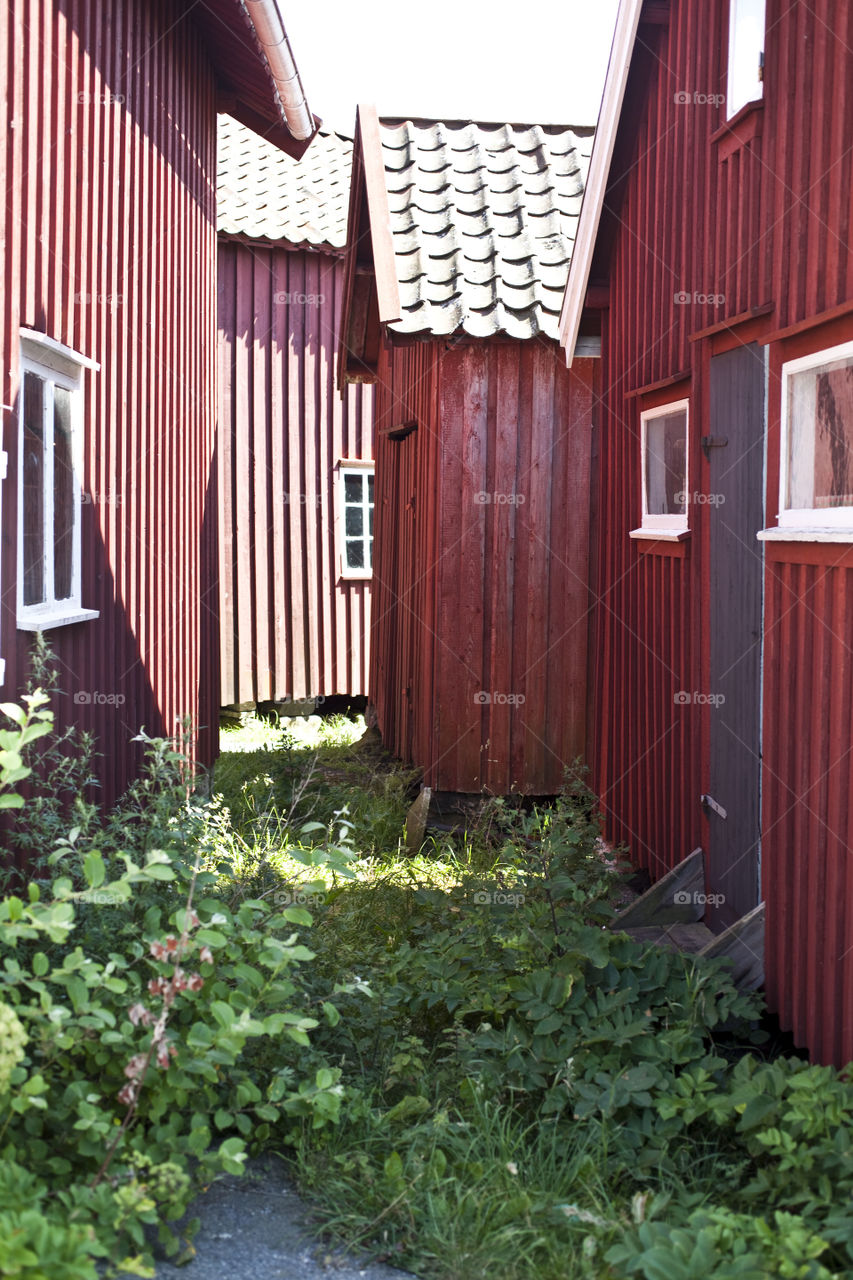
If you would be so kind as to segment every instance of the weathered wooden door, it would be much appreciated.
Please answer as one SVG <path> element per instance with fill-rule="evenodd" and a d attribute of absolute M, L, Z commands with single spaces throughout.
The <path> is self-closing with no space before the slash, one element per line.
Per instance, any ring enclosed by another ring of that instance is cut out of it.
<path fill-rule="evenodd" d="M 710 388 L 710 437 L 702 441 L 709 460 L 710 596 L 710 772 L 704 801 L 710 824 L 708 869 L 709 891 L 714 897 L 706 916 L 715 928 L 724 927 L 758 904 L 760 897 L 760 821 L 761 681 L 763 590 L 762 544 L 755 537 L 764 524 L 764 494 L 765 352 L 754 342 L 712 358 Z"/>

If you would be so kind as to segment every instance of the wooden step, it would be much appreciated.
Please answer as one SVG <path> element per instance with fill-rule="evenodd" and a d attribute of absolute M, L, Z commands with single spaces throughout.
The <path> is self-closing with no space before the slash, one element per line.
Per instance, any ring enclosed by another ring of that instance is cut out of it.
<path fill-rule="evenodd" d="M 764 984 L 764 958 L 765 904 L 762 902 L 719 935 L 713 936 L 698 954 L 710 958 L 725 958 L 732 961 L 734 983 L 739 990 L 746 991 L 759 989 Z"/>
<path fill-rule="evenodd" d="M 707 947 L 716 941 L 716 935 L 701 922 L 679 923 L 666 926 L 648 926 L 630 927 L 624 930 L 634 941 L 660 946 L 668 950 L 691 954 L 699 954 Z"/>
<path fill-rule="evenodd" d="M 729 959 L 735 986 L 742 991 L 756 990 L 764 983 L 764 935 L 765 913 L 763 902 L 719 935 L 715 935 L 702 921 L 705 908 L 705 880 L 704 853 L 700 846 L 653 886 L 617 914 L 609 926 L 613 931 L 623 931 L 638 942 L 698 956 Z"/>
<path fill-rule="evenodd" d="M 615 930 L 627 930 L 638 927 L 683 924 L 700 921 L 704 914 L 705 871 L 703 850 L 698 846 L 691 854 L 614 917 L 610 927 Z"/>

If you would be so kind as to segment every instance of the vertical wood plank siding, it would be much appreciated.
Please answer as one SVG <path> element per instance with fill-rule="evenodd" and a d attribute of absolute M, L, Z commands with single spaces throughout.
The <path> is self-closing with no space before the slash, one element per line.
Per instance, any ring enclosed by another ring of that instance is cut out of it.
<path fill-rule="evenodd" d="M 709 432 L 708 375 L 710 355 L 762 334 L 747 326 L 691 343 L 689 336 L 730 317 L 771 307 L 764 332 L 798 324 L 853 299 L 851 168 L 848 121 L 853 91 L 853 10 L 824 1 L 768 2 L 764 105 L 726 126 L 724 109 L 707 98 L 725 92 L 727 1 L 672 0 L 668 26 L 642 26 L 632 65 L 594 278 L 609 282 L 609 310 L 604 313 L 599 504 L 601 515 L 593 697 L 599 708 L 592 746 L 594 781 L 604 801 L 610 838 L 627 843 L 634 861 L 657 877 L 709 836 L 699 799 L 709 780 L 708 713 L 703 707 L 672 705 L 676 690 L 708 692 L 708 506 L 692 507 L 690 541 L 654 550 L 627 537 L 640 522 L 640 411 L 686 394 L 691 398 L 689 491 L 709 492 L 709 470 L 698 443 Z M 853 819 L 849 803 L 853 698 L 849 648 L 853 613 L 853 563 L 843 546 L 783 543 L 767 546 L 763 706 L 762 887 L 768 910 L 767 993 L 782 1022 L 816 1058 L 841 1063 L 853 1058 Z M 766 524 L 775 525 L 778 497 L 781 362 L 853 337 L 850 315 L 769 347 Z M 680 375 L 685 379 L 643 396 L 628 393 Z"/>
<path fill-rule="evenodd" d="M 336 466 L 341 459 L 371 459 L 373 447 L 373 388 L 349 385 L 342 400 L 338 392 L 336 363 L 343 279 L 343 261 L 329 254 L 248 245 L 222 238 L 219 253 L 219 473 L 222 498 L 220 535 L 221 703 L 229 705 L 367 692 L 370 581 L 341 579 L 336 523 Z"/>
<path fill-rule="evenodd" d="M 59 720 L 95 732 L 100 753 L 101 797 L 108 803 L 128 785 L 139 760 L 139 748 L 128 743 L 143 724 L 149 734 L 174 733 L 178 716 L 194 717 L 200 759 L 211 762 L 217 741 L 218 655 L 214 430 L 215 290 L 215 98 L 213 74 L 198 33 L 181 4 L 160 0 L 9 0 L 0 19 L 6 95 L 0 110 L 0 177 L 6 196 L 0 329 L 3 413 L 3 445 L 10 453 L 10 468 L 3 495 L 2 568 L 3 607 L 0 652 L 8 660 L 3 695 L 10 698 L 24 681 L 32 636 L 15 628 L 18 335 L 21 325 L 39 330 L 100 362 L 100 371 L 85 373 L 82 531 L 82 605 L 101 611 L 98 620 L 55 629 L 47 634 L 60 666 Z"/>
<path fill-rule="evenodd" d="M 589 470 L 595 370 L 593 361 L 578 361 L 570 375 L 549 343 L 480 342 L 449 349 L 436 342 L 384 348 L 377 387 L 377 534 L 374 582 L 371 695 L 385 744 L 396 754 L 423 767 L 425 784 L 448 792 L 554 794 L 560 787 L 564 766 L 585 752 L 587 639 L 589 623 Z M 395 441 L 386 433 L 412 420 L 418 429 Z"/>

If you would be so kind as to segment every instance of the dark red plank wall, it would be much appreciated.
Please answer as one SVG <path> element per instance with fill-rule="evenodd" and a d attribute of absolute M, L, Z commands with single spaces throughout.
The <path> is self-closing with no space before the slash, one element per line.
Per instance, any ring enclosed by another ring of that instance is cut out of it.
<path fill-rule="evenodd" d="M 344 263 L 330 254 L 260 246 L 222 239 L 219 260 L 219 459 L 221 499 L 220 578 L 222 705 L 367 693 L 370 580 L 340 578 L 336 468 L 341 459 L 371 459 L 373 446 L 373 389 L 350 384 L 342 400 L 338 392 L 336 365 Z"/>
<path fill-rule="evenodd" d="M 377 537 L 376 584 L 371 692 L 387 746 L 425 768 L 425 783 L 443 792 L 553 794 L 560 788 L 564 767 L 586 750 L 587 639 L 589 624 L 589 485 L 595 364 L 582 360 L 568 374 L 551 342 L 474 342 L 447 349 L 435 343 L 385 350 L 380 368 L 377 408 Z M 418 427 L 399 440 L 386 434 L 410 420 Z"/>
<path fill-rule="evenodd" d="M 766 524 L 774 525 L 778 502 L 781 362 L 853 337 L 849 130 L 846 126 L 853 87 L 853 10 L 830 3 L 768 3 L 764 104 L 726 126 L 723 108 L 707 98 L 724 92 L 727 4 L 674 0 L 667 25 L 641 24 L 617 149 L 598 279 L 609 284 L 602 362 L 601 521 L 594 688 L 601 712 L 593 721 L 594 778 L 603 798 L 611 837 L 627 844 L 635 861 L 657 876 L 707 836 L 698 800 L 707 782 L 707 717 L 701 708 L 672 706 L 673 691 L 707 687 L 707 520 L 702 507 L 693 513 L 691 539 L 680 548 L 646 549 L 626 536 L 640 521 L 639 411 L 687 394 L 692 405 L 690 491 L 708 492 L 708 467 L 697 444 L 709 428 L 707 377 L 710 353 L 752 338 L 769 343 Z M 849 865 L 853 820 L 849 802 L 853 705 L 849 647 L 853 563 L 844 545 L 767 544 L 763 707 L 762 888 L 767 904 L 767 990 L 772 1007 L 816 1057 L 842 1063 L 853 1057 L 853 882 Z M 721 320 L 744 322 L 706 340 L 696 336 Z M 751 327 L 743 318 L 751 311 L 764 316 Z M 791 326 L 795 333 L 774 340 L 771 333 Z"/>
<path fill-rule="evenodd" d="M 12 696 L 24 680 L 31 635 L 15 630 L 16 483 L 19 327 L 34 327 L 101 363 L 100 371 L 85 373 L 85 449 L 83 463 L 83 606 L 100 610 L 99 620 L 51 630 L 49 637 L 60 662 L 59 716 L 97 734 L 103 799 L 109 801 L 129 783 L 140 752 L 128 742 L 143 724 L 149 733 L 174 733 L 178 716 L 191 715 L 199 729 L 198 754 L 211 761 L 217 739 L 216 479 L 214 458 L 215 260 L 215 97 L 212 71 L 185 6 L 163 0 L 10 0 L 0 13 L 4 98 L 0 111 L 0 179 L 5 195 L 0 338 L 3 441 L 11 465 L 3 494 L 2 590 L 3 610 L 0 651 L 7 662 L 4 697 Z"/>
<path fill-rule="evenodd" d="M 853 630 L 853 558 L 845 544 L 766 543 L 762 846 L 762 883 L 768 911 L 766 961 L 768 998 L 787 1028 L 817 1059 L 842 1065 L 853 1059 L 853 815 L 849 800 L 853 757 L 853 694 L 850 647 Z M 773 0 L 768 7 L 763 228 L 772 246 L 772 329 L 795 331 L 769 344 L 767 524 L 775 525 L 778 507 L 782 362 L 853 339 L 853 256 L 850 252 L 852 221 L 849 117 L 853 94 L 853 8 L 827 0 L 789 5 Z"/>
<path fill-rule="evenodd" d="M 609 308 L 603 313 L 602 414 L 599 503 L 601 518 L 593 683 L 599 714 L 593 718 L 591 752 L 594 781 L 604 807 L 609 838 L 628 847 L 633 860 L 656 878 L 683 858 L 702 839 L 703 709 L 673 703 L 676 692 L 702 690 L 707 661 L 701 618 L 702 574 L 708 551 L 703 507 L 691 512 L 691 537 L 684 544 L 652 544 L 627 536 L 641 524 L 640 411 L 686 396 L 691 405 L 690 491 L 706 489 L 706 465 L 697 442 L 709 430 L 704 352 L 692 337 L 708 326 L 766 300 L 772 243 L 763 237 L 761 130 L 754 124 L 734 133 L 722 127 L 720 46 L 726 37 L 725 6 L 675 2 L 665 25 L 641 24 L 604 214 L 607 261 L 600 269 L 609 286 Z"/>

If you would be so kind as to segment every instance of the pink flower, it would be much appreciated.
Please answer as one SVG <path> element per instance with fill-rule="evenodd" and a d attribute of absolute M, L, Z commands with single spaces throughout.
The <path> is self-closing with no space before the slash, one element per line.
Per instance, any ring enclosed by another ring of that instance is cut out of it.
<path fill-rule="evenodd" d="M 203 946 L 201 949 L 199 954 L 201 962 L 213 964 L 213 954 L 208 946 Z"/>
<path fill-rule="evenodd" d="M 163 1041 L 158 1045 L 157 1052 L 157 1065 L 164 1069 L 168 1067 L 170 1058 L 177 1056 L 177 1051 L 174 1046 Z"/>
<path fill-rule="evenodd" d="M 142 1025 L 149 1026 L 153 1020 L 153 1015 L 142 1003 L 136 1003 L 128 1010 L 128 1015 L 134 1026 Z"/>
<path fill-rule="evenodd" d="M 204 984 L 204 980 L 200 974 L 196 973 L 193 973 L 189 975 L 187 984 L 190 990 L 197 991 L 201 989 Z"/>
<path fill-rule="evenodd" d="M 179 948 L 179 943 L 177 938 L 172 935 L 168 935 L 164 942 L 155 941 L 150 944 L 150 953 L 156 959 L 160 960 L 167 959 L 172 955 L 178 952 Z"/>
<path fill-rule="evenodd" d="M 134 1083 L 128 1083 L 119 1091 L 118 1098 L 119 1102 L 127 1106 L 131 1106 L 137 1098 L 139 1089 L 138 1084 Z"/>
<path fill-rule="evenodd" d="M 136 1054 L 129 1060 L 124 1069 L 124 1073 L 132 1080 L 136 1080 L 140 1075 L 144 1069 L 146 1061 L 146 1055 L 140 1054 Z"/>

